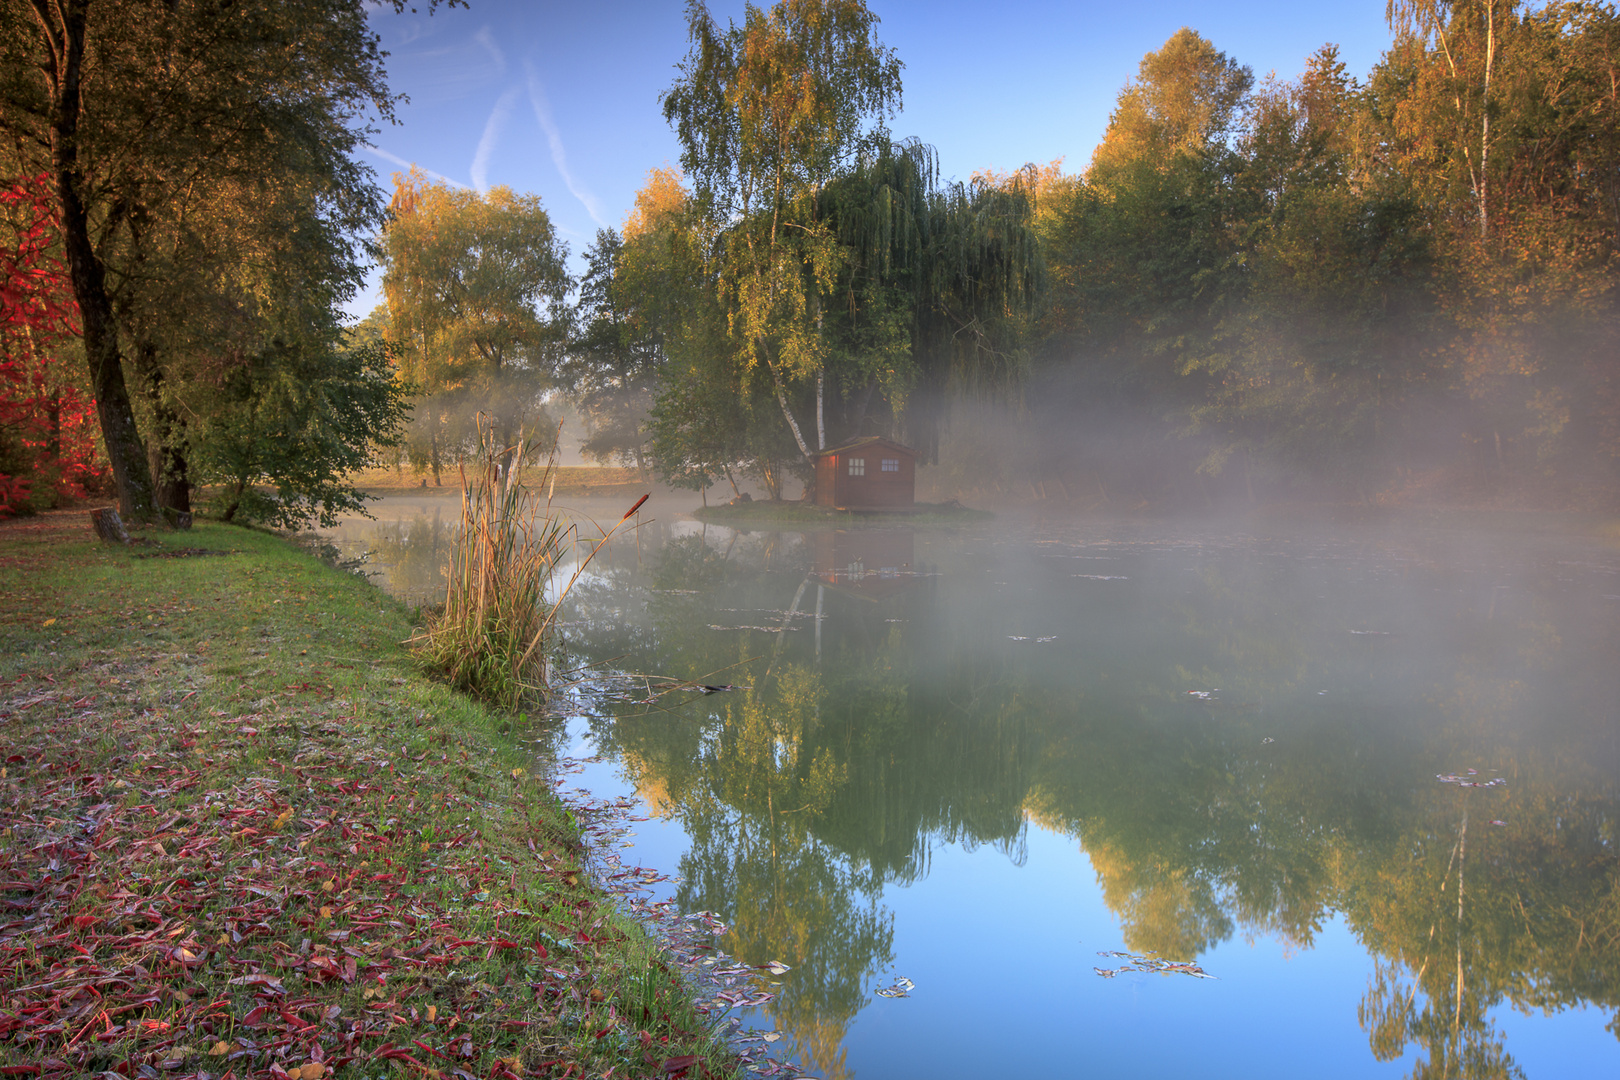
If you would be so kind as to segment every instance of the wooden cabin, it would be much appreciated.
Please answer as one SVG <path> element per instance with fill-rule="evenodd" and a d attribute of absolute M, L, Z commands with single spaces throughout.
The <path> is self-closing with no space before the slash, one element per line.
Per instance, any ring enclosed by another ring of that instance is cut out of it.
<path fill-rule="evenodd" d="M 915 502 L 915 452 L 897 442 L 878 436 L 870 436 L 823 452 L 816 457 L 816 505 L 851 511 L 911 511 Z"/>

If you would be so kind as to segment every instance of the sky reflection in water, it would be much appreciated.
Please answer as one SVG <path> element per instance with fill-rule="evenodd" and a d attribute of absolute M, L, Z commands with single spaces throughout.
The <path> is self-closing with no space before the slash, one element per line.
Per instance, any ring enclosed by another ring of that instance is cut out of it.
<path fill-rule="evenodd" d="M 825 1076 L 1139 1075 L 1274 1076 L 1554 1076 L 1620 1067 L 1620 858 L 1615 851 L 1620 742 L 1620 556 L 1596 542 L 1428 529 L 1276 533 L 1152 524 L 752 535 L 679 521 L 614 545 L 575 593 L 568 646 L 584 660 L 753 689 L 642 706 L 607 703 L 569 726 L 580 753 L 605 755 L 580 781 L 600 795 L 633 788 L 664 821 L 642 824 L 632 859 L 683 875 L 673 895 L 684 908 L 714 910 L 733 928 L 721 947 L 753 963 L 788 962 L 777 1002 L 752 1022 L 782 1027 L 813 1070 Z M 360 526 L 345 542 L 370 546 L 402 596 L 430 600 L 445 525 L 411 509 L 398 521 Z M 1134 972 L 1101 978 L 1115 950 L 1197 962 L 1214 980 Z M 901 1001 L 873 996 L 903 974 L 917 989 Z M 1439 782 L 1436 774 L 1507 781 L 1494 789 Z"/>

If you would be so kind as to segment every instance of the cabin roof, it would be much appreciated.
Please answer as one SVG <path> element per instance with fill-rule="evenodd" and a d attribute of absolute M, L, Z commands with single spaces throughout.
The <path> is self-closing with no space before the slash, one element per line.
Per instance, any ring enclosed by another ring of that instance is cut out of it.
<path fill-rule="evenodd" d="M 816 456 L 820 457 L 838 455 L 848 452 L 881 446 L 893 449 L 915 457 L 916 452 L 912 449 L 890 439 L 880 436 L 867 436 L 842 445 L 819 452 Z"/>

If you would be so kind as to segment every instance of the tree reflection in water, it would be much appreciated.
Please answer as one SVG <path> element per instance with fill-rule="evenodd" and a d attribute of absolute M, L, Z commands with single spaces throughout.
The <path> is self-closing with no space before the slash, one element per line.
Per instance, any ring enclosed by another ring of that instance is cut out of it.
<path fill-rule="evenodd" d="M 1021 861 L 1028 823 L 1076 839 L 1130 950 L 1187 961 L 1235 935 L 1270 936 L 1309 950 L 1329 918 L 1342 917 L 1376 963 L 1357 1016 L 1378 1061 L 1418 1051 L 1413 1077 L 1520 1076 L 1494 1015 L 1503 1004 L 1527 1011 L 1620 1007 L 1620 856 L 1616 855 L 1615 608 L 1525 573 L 1510 592 L 1491 585 L 1488 561 L 1471 563 L 1440 545 L 1081 540 L 1044 547 L 920 534 L 905 586 L 865 595 L 815 565 L 833 539 L 716 533 L 667 537 L 609 565 L 581 593 L 572 638 L 591 660 L 628 654 L 633 668 L 700 680 L 715 671 L 750 690 L 696 700 L 678 714 L 624 712 L 592 722 L 599 746 L 620 759 L 656 813 L 678 820 L 691 838 L 679 904 L 716 911 L 732 928 L 723 948 L 756 965 L 778 958 L 794 968 L 772 1010 L 817 1069 L 843 1075 L 846 1032 L 894 961 L 894 916 L 883 904 L 884 887 L 921 882 L 939 845 L 990 845 Z M 1488 790 L 1438 782 L 1435 775 L 1473 768 L 1508 781 Z M 852 540 L 843 534 L 835 549 L 847 563 Z"/>

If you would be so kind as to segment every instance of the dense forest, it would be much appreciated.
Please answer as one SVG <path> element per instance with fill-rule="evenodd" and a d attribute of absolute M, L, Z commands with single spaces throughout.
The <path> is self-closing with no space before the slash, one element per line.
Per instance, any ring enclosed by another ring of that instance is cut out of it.
<path fill-rule="evenodd" d="M 391 203 L 354 156 L 375 120 L 393 117 L 378 41 L 357 1 L 304 0 L 259 13 L 203 2 L 45 5 L 9 0 L 0 6 L 0 125 L 8 176 L 0 241 L 0 501 L 20 510 L 101 485 L 135 518 L 189 514 L 193 490 L 207 488 L 214 513 L 290 523 L 358 505 L 345 477 L 364 462 L 410 465 L 436 481 L 467 452 L 483 415 L 504 438 L 550 426 L 545 405 L 564 394 L 587 419 L 584 450 L 694 489 L 750 478 L 776 497 L 812 480 L 815 454 L 861 435 L 886 434 L 917 447 L 942 493 L 1056 496 L 1076 504 L 1190 506 L 1281 497 L 1607 508 L 1620 488 L 1620 380 L 1616 240 L 1620 227 L 1620 15 L 1609 3 L 1392 2 L 1392 45 L 1371 72 L 1357 76 L 1324 44 L 1296 80 L 1264 79 L 1189 28 L 1143 58 L 1089 160 L 945 179 L 927 137 L 897 136 L 902 67 L 863 0 L 783 0 L 723 26 L 696 0 L 688 6 L 689 48 L 660 103 L 682 146 L 680 168 L 651 171 L 622 229 L 599 232 L 577 276 L 539 198 L 502 188 L 476 192 L 399 174 Z M 385 303 L 357 328 L 341 317 L 374 256 L 383 266 Z"/>
<path fill-rule="evenodd" d="M 1086 169 L 1068 174 L 1058 164 L 940 184 L 926 145 L 891 141 L 880 122 L 887 86 L 852 58 L 845 83 L 825 88 L 825 117 L 805 105 L 790 113 L 849 134 L 837 162 L 792 158 L 798 132 L 748 108 L 778 101 L 749 57 L 823 53 L 822 30 L 791 3 L 721 34 L 694 11 L 694 50 L 664 105 L 682 135 L 688 184 L 655 174 L 616 252 L 617 306 L 597 308 L 667 354 L 648 436 L 666 477 L 708 476 L 741 459 L 774 490 L 774 474 L 803 470 L 808 450 L 874 432 L 902 437 L 945 465 L 946 485 L 1189 503 L 1216 496 L 1518 498 L 1575 506 L 1613 499 L 1620 448 L 1615 245 L 1620 218 L 1620 116 L 1615 77 L 1620 23 L 1608 5 L 1554 4 L 1533 10 L 1495 2 L 1393 6 L 1394 45 L 1364 81 L 1347 72 L 1330 44 L 1309 58 L 1297 81 L 1264 80 L 1188 28 L 1142 59 Z M 692 89 L 715 82 L 730 112 Z M 693 298 L 672 318 L 669 297 L 684 286 Z M 865 129 L 837 110 L 866 106 Z"/>

